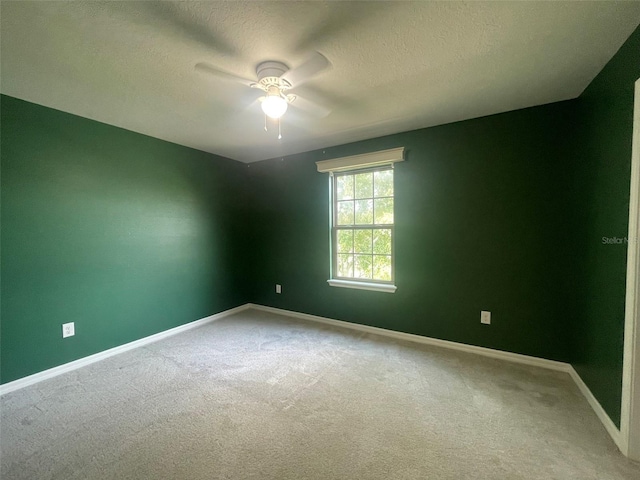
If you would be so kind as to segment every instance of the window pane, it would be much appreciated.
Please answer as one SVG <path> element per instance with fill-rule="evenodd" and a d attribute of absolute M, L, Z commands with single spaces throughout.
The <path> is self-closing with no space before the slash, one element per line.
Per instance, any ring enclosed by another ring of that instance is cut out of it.
<path fill-rule="evenodd" d="M 392 253 L 391 244 L 391 229 L 376 229 L 373 233 L 373 253 L 390 255 Z"/>
<path fill-rule="evenodd" d="M 342 201 L 338 203 L 337 225 L 352 225 L 354 218 L 354 201 Z"/>
<path fill-rule="evenodd" d="M 337 264 L 337 276 L 342 277 L 353 277 L 353 255 L 343 254 L 338 254 L 337 259 L 338 259 Z"/>
<path fill-rule="evenodd" d="M 337 252 L 340 253 L 353 253 L 353 230 L 337 230 L 337 245 L 338 243 Z M 379 252 L 382 253 L 387 253 L 385 252 Z"/>
<path fill-rule="evenodd" d="M 369 172 L 355 175 L 355 198 L 358 199 L 365 198 L 369 198 L 373 197 L 373 172 Z"/>
<path fill-rule="evenodd" d="M 354 253 L 365 253 L 372 254 L 372 230 L 356 230 L 355 232 Z"/>
<path fill-rule="evenodd" d="M 374 172 L 374 193 L 375 197 L 388 196 L 393 196 L 393 170 L 386 170 L 382 171 L 378 171 Z"/>
<path fill-rule="evenodd" d="M 394 224 L 393 205 L 393 198 L 384 198 L 382 199 L 375 199 L 375 224 Z"/>
<path fill-rule="evenodd" d="M 354 180 L 353 175 L 344 175 L 336 177 L 337 196 L 337 200 L 349 200 L 354 198 Z"/>
<path fill-rule="evenodd" d="M 372 281 L 391 282 L 393 275 L 393 258 L 394 190 L 394 171 L 389 169 L 372 171 L 353 171 L 346 174 L 336 174 L 333 185 L 335 189 L 333 197 L 335 215 L 333 227 L 335 231 L 333 250 L 335 271 L 335 278 L 358 279 L 365 282 Z"/>
<path fill-rule="evenodd" d="M 385 281 L 391 281 L 391 255 L 373 255 L 373 279 Z"/>
<path fill-rule="evenodd" d="M 373 223 L 373 200 L 355 200 L 355 223 L 360 225 Z"/>
<path fill-rule="evenodd" d="M 372 270 L 372 255 L 354 255 L 354 278 L 364 278 L 371 279 L 373 271 Z"/>

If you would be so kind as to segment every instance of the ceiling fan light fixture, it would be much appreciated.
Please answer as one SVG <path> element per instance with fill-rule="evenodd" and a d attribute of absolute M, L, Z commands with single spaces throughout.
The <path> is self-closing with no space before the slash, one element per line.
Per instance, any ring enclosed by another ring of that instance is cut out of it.
<path fill-rule="evenodd" d="M 261 107 L 264 113 L 269 117 L 273 119 L 279 119 L 286 112 L 288 105 L 288 101 L 278 94 L 274 95 L 267 95 L 265 99 L 261 102 Z"/>

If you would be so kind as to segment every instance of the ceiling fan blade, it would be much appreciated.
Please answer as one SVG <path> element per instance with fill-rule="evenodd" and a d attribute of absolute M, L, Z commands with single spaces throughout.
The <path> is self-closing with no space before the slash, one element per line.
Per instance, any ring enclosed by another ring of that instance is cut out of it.
<path fill-rule="evenodd" d="M 245 103 L 244 107 L 243 108 L 244 111 L 255 110 L 261 110 L 258 107 L 266 97 L 265 96 L 261 96 L 256 98 L 251 102 L 249 103 Z"/>
<path fill-rule="evenodd" d="M 287 72 L 280 78 L 290 83 L 292 87 L 296 87 L 311 79 L 314 76 L 331 66 L 331 64 L 324 55 L 318 52 L 314 52 L 314 54 L 303 64 Z"/>
<path fill-rule="evenodd" d="M 314 5 L 314 17 L 315 24 L 305 28 L 304 33 L 295 46 L 296 52 L 305 52 L 341 37 L 352 37 L 357 35 L 358 28 L 378 19 L 389 10 L 388 2 L 377 2 L 328 2 L 325 7 Z"/>
<path fill-rule="evenodd" d="M 330 109 L 310 100 L 304 98 L 297 95 L 291 95 L 296 97 L 290 101 L 291 105 L 297 108 L 318 118 L 323 118 L 327 116 L 331 113 L 331 109 Z"/>
<path fill-rule="evenodd" d="M 218 69 L 211 65 L 207 63 L 200 62 L 193 67 L 198 71 L 204 73 L 212 75 L 224 80 L 237 82 L 245 85 L 251 87 L 256 84 L 256 82 Z"/>
<path fill-rule="evenodd" d="M 155 19 L 155 23 L 165 28 L 171 28 L 183 37 L 199 44 L 210 50 L 212 49 L 221 54 L 227 56 L 233 56 L 238 54 L 237 49 L 202 20 L 188 10 L 182 7 L 179 3 L 171 2 L 140 2 L 140 6 L 143 8 L 148 19 Z"/>

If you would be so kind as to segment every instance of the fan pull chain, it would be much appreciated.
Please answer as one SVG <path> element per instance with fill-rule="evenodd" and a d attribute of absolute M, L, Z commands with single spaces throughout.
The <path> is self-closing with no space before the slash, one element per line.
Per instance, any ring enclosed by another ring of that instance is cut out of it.
<path fill-rule="evenodd" d="M 278 123 L 278 139 L 280 140 L 282 139 L 281 128 L 281 121 L 279 117 L 277 121 Z M 267 116 L 265 113 L 264 122 L 264 129 L 266 133 L 268 131 L 267 120 Z"/>

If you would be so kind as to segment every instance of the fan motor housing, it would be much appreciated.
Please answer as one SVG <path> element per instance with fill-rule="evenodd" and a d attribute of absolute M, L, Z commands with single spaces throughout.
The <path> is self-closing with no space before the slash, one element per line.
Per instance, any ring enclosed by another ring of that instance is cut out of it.
<path fill-rule="evenodd" d="M 268 87 L 273 85 L 282 88 L 290 87 L 289 83 L 284 80 L 281 80 L 280 77 L 289 70 L 288 66 L 281 62 L 273 61 L 267 61 L 259 64 L 256 69 L 256 73 L 258 78 L 258 82 L 265 87 Z"/>

